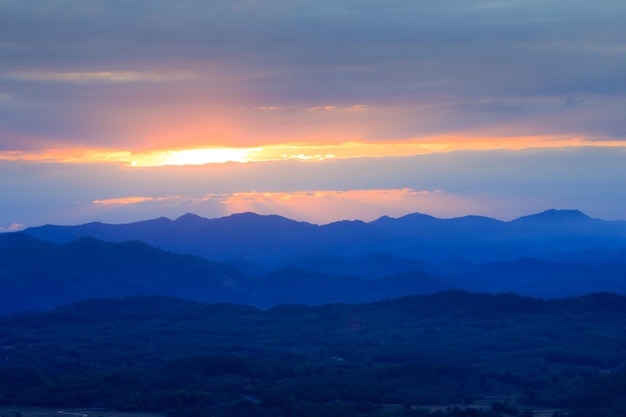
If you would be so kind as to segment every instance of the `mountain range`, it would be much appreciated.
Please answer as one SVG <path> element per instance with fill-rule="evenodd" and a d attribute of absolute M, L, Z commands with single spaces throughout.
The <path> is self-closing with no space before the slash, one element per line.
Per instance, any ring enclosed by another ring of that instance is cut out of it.
<path fill-rule="evenodd" d="M 385 216 L 372 222 L 344 221 L 320 226 L 279 217 L 244 213 L 217 219 L 206 219 L 189 213 L 175 220 L 162 218 L 121 225 L 93 223 L 76 226 L 40 226 L 17 233 L 0 233 L 0 314 L 21 310 L 43 310 L 83 299 L 146 295 L 164 295 L 207 302 L 226 302 L 268 307 L 281 304 L 311 304 L 367 302 L 413 294 L 427 294 L 450 289 L 495 293 L 510 292 L 546 298 L 575 296 L 598 291 L 626 292 L 626 222 L 593 219 L 578 211 L 551 210 L 507 222 L 475 216 L 441 220 L 421 213 L 394 219 Z"/>
<path fill-rule="evenodd" d="M 507 222 L 479 216 L 471 216 L 449 219 L 441 219 L 418 213 L 398 218 L 383 217 L 368 223 L 360 221 L 341 221 L 323 225 L 300 222 L 275 215 L 260 215 L 252 213 L 243 213 L 215 219 L 203 218 L 193 214 L 186 214 L 174 220 L 161 218 L 126 224 L 89 223 L 77 226 L 61 226 L 49 225 L 25 229 L 25 233 L 42 240 L 57 243 L 65 243 L 88 236 L 111 242 L 138 240 L 168 251 L 197 255 L 213 261 L 227 261 L 238 258 L 267 264 L 308 253 L 324 253 L 353 258 L 376 253 L 386 253 L 400 257 L 438 262 L 458 258 L 474 262 L 505 261 L 531 256 L 545 256 L 549 253 L 597 250 L 617 250 L 626 248 L 626 221 L 608 221 L 592 218 L 577 210 L 550 210 L 524 217 Z"/>

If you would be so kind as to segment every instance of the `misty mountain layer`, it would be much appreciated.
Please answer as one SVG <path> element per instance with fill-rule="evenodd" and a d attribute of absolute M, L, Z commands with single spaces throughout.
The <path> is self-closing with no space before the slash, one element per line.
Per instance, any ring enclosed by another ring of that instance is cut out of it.
<path fill-rule="evenodd" d="M 78 226 L 46 226 L 28 229 L 24 233 L 0 234 L 0 313 L 22 310 L 41 310 L 84 299 L 144 295 L 165 295 L 206 302 L 230 302 L 266 307 L 283 304 L 359 303 L 414 294 L 427 294 L 450 289 L 492 293 L 510 292 L 539 297 L 566 297 L 601 291 L 626 292 L 626 222 L 592 219 L 578 211 L 549 211 L 508 222 L 473 216 L 446 220 L 415 214 L 396 219 L 384 217 L 370 223 L 347 221 L 321 226 L 298 222 L 277 216 L 264 216 L 248 213 L 217 219 L 204 219 L 190 214 L 173 221 L 163 218 L 122 225 L 94 223 Z"/>

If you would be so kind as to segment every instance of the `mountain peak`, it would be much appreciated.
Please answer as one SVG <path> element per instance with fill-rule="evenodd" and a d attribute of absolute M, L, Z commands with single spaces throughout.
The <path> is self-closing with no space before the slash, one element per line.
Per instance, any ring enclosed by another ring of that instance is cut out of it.
<path fill-rule="evenodd" d="M 566 218 L 588 218 L 590 217 L 579 210 L 555 209 L 550 209 L 543 212 L 539 213 L 540 215 L 553 217 Z"/>
<path fill-rule="evenodd" d="M 385 215 L 371 222 L 371 224 L 378 225 L 383 225 L 397 223 L 405 224 L 409 223 L 424 222 L 436 221 L 440 219 L 434 217 L 423 213 L 415 212 L 396 218 Z"/>
<path fill-rule="evenodd" d="M 175 222 L 190 222 L 194 221 L 203 220 L 204 218 L 200 216 L 193 213 L 187 213 L 175 219 Z"/>
<path fill-rule="evenodd" d="M 590 217 L 578 210 L 549 209 L 545 211 L 531 215 L 521 217 L 516 220 L 519 221 L 530 220 L 537 221 L 547 221 L 570 220 L 581 220 L 590 219 Z"/>
<path fill-rule="evenodd" d="M 226 217 L 235 218 L 253 219 L 255 218 L 268 217 L 272 216 L 263 215 L 253 212 L 248 211 L 248 212 L 235 213 L 228 216 Z M 276 216 L 279 217 L 281 216 Z"/>

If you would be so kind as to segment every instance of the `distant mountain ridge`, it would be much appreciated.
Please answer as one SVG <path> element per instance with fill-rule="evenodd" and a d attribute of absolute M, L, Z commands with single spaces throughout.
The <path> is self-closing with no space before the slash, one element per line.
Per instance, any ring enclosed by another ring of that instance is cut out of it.
<path fill-rule="evenodd" d="M 41 310 L 84 299 L 144 295 L 170 296 L 206 302 L 225 302 L 267 307 L 283 304 L 359 303 L 417 294 L 426 294 L 453 289 L 489 293 L 512 292 L 527 296 L 554 298 L 584 295 L 591 292 L 608 291 L 626 294 L 626 222 L 593 219 L 577 211 L 550 210 L 508 222 L 477 216 L 442 219 L 416 213 L 396 219 L 382 217 L 372 222 L 346 221 L 320 226 L 279 217 L 244 213 L 217 219 L 206 219 L 189 213 L 175 220 L 162 218 L 121 225 L 94 223 L 77 226 L 43 226 L 16 233 L 0 233 L 0 314 L 20 310 Z"/>
<path fill-rule="evenodd" d="M 383 217 L 368 223 L 360 221 L 341 221 L 322 225 L 300 222 L 275 215 L 260 215 L 252 213 L 242 213 L 210 220 L 193 214 L 186 214 L 174 220 L 162 218 L 126 224 L 91 223 L 75 226 L 60 226 L 50 225 L 28 228 L 25 233 L 42 240 L 57 243 L 66 243 L 81 237 L 89 236 L 112 242 L 139 240 L 168 251 L 193 254 L 215 261 L 226 261 L 239 258 L 266 264 L 307 253 L 327 253 L 342 257 L 361 257 L 373 253 L 385 253 L 402 258 L 421 259 L 437 262 L 457 258 L 478 262 L 503 261 L 549 253 L 600 250 L 618 250 L 626 248 L 626 221 L 608 221 L 592 218 L 577 210 L 556 210 L 552 209 L 506 222 L 486 217 L 470 216 L 448 219 L 440 219 L 424 214 L 416 213 L 397 218 Z"/>

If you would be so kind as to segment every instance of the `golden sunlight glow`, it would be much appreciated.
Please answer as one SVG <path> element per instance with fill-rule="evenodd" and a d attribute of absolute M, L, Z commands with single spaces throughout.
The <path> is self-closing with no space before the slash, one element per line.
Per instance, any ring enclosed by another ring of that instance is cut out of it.
<path fill-rule="evenodd" d="M 150 201 L 154 201 L 155 199 L 151 197 L 126 197 L 124 198 L 116 198 L 110 199 L 96 200 L 92 201 L 93 204 L 98 205 L 124 205 L 141 203 Z"/>
<path fill-rule="evenodd" d="M 241 162 L 241 163 L 250 162 L 255 160 L 255 156 L 263 148 L 206 148 L 202 149 L 192 149 L 168 151 L 160 151 L 134 154 L 130 165 L 137 167 L 179 165 L 200 165 L 212 163 Z"/>
<path fill-rule="evenodd" d="M 316 161 L 331 159 L 340 159 L 374 157 L 399 157 L 432 153 L 465 150 L 473 151 L 539 149 L 573 147 L 626 147 L 626 141 L 602 140 L 591 141 L 580 137 L 536 136 L 534 137 L 481 138 L 467 137 L 443 137 L 387 142 L 347 142 L 332 144 L 290 143 L 251 147 L 217 147 L 193 149 L 157 150 L 133 152 L 124 150 L 82 149 L 54 149 L 35 152 L 19 151 L 0 151 L 0 160 L 70 163 L 117 163 L 132 167 L 145 167 L 197 165 L 232 162 L 243 163 L 289 160 Z"/>
<path fill-rule="evenodd" d="M 142 204 L 169 204 L 188 211 L 200 214 L 208 207 L 219 207 L 218 212 L 229 214 L 252 211 L 261 214 L 279 214 L 290 218 L 323 223 L 340 220 L 339 213 L 343 216 L 349 212 L 352 219 L 372 220 L 382 215 L 399 216 L 415 211 L 439 213 L 453 217 L 465 214 L 465 210 L 476 212 L 487 212 L 489 203 L 468 197 L 448 194 L 438 190 L 418 190 L 403 188 L 399 189 L 342 190 L 319 190 L 280 192 L 241 192 L 217 194 L 210 194 L 200 197 L 183 196 L 131 197 L 97 200 L 91 203 L 100 206 L 120 206 Z"/>

